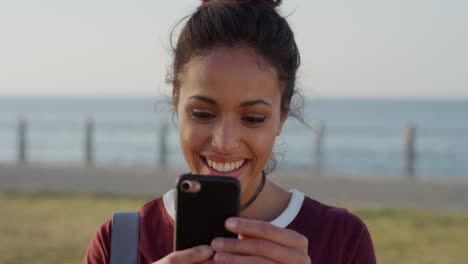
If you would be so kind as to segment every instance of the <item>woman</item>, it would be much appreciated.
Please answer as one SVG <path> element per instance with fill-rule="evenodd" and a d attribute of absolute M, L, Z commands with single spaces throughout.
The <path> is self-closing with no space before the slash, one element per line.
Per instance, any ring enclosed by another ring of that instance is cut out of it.
<path fill-rule="evenodd" d="M 270 159 L 276 136 L 278 136 L 287 117 L 297 115 L 291 105 L 292 96 L 296 93 L 295 82 L 300 59 L 293 33 L 285 19 L 279 15 L 275 9 L 281 1 L 265 0 L 245 1 L 205 0 L 182 29 L 175 50 L 172 79 L 174 108 L 178 121 L 182 151 L 189 168 L 193 174 L 224 175 L 238 178 L 241 184 L 241 204 L 245 205 L 240 218 L 229 218 L 225 225 L 229 230 L 240 235 L 241 239 L 216 238 L 211 244 L 172 253 L 174 216 L 174 192 L 170 191 L 163 196 L 144 205 L 140 211 L 139 263 L 145 263 L 335 263 L 376 263 L 371 238 L 363 222 L 345 210 L 324 205 L 305 196 L 299 191 L 287 191 L 265 178 L 265 169 Z M 88 249 L 85 263 L 108 263 L 111 222 L 107 220 L 96 233 Z"/>

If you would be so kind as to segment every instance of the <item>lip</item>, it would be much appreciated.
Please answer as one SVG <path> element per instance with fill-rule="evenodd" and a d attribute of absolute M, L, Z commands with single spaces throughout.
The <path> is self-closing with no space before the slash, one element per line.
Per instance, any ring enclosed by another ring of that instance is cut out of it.
<path fill-rule="evenodd" d="M 200 160 L 200 161 L 206 169 L 207 170 L 209 171 L 209 175 L 215 175 L 231 177 L 238 178 L 247 166 L 250 161 L 249 159 L 242 159 L 238 158 L 234 159 L 227 159 L 218 157 L 210 156 L 199 156 Z M 205 160 L 207 158 L 216 162 L 220 162 L 224 163 L 229 162 L 235 162 L 241 160 L 245 160 L 244 164 L 239 168 L 233 171 L 228 172 L 226 173 L 217 171 L 210 167 L 208 165 Z"/>

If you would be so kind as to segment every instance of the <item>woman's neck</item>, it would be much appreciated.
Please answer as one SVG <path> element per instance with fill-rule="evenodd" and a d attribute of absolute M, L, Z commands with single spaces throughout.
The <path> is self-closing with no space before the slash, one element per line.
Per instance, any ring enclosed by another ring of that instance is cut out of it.
<path fill-rule="evenodd" d="M 256 201 L 251 204 L 248 208 L 241 212 L 241 217 L 252 219 L 267 221 L 272 221 L 281 214 L 288 205 L 291 197 L 291 194 L 287 191 L 274 184 L 274 183 L 267 179 L 263 190 L 261 194 L 257 197 Z"/>

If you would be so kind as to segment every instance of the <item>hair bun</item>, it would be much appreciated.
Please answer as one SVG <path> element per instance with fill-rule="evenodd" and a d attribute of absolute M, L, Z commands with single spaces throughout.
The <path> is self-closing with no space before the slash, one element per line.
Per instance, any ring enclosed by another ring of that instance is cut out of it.
<path fill-rule="evenodd" d="M 247 3 L 253 2 L 257 3 L 260 3 L 271 7 L 274 8 L 278 7 L 282 2 L 282 0 L 223 0 L 200 0 L 203 2 L 202 3 L 199 7 L 199 9 L 203 8 L 207 6 L 212 2 L 228 2 Z"/>
<path fill-rule="evenodd" d="M 275 8 L 281 4 L 282 2 L 282 0 L 262 0 L 262 2 L 264 2 Z"/>

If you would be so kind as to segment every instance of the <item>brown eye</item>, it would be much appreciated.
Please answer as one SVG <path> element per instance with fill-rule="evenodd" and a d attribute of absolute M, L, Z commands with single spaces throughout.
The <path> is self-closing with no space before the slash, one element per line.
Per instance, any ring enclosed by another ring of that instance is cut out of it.
<path fill-rule="evenodd" d="M 253 125 L 259 124 L 265 122 L 265 117 L 261 116 L 246 116 L 242 118 L 243 121 L 248 124 Z"/>
<path fill-rule="evenodd" d="M 210 112 L 197 109 L 196 109 L 189 111 L 189 115 L 196 119 L 204 121 L 207 121 L 211 119 L 216 117 L 217 116 Z"/>

